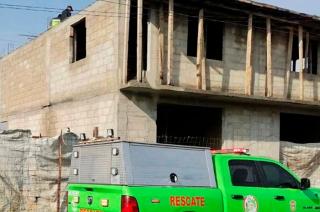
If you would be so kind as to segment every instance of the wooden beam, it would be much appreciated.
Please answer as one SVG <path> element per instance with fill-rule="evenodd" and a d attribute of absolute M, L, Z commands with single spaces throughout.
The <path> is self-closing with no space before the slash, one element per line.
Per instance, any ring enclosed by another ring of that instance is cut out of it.
<path fill-rule="evenodd" d="M 202 8 L 199 12 L 198 30 L 197 45 L 197 59 L 196 63 L 197 75 L 197 83 L 198 89 L 202 89 L 202 78 L 204 77 L 202 71 L 203 65 L 202 65 L 204 53 L 204 13 Z"/>
<path fill-rule="evenodd" d="M 293 39 L 293 29 L 291 28 L 289 32 L 289 37 L 288 41 L 287 54 L 286 69 L 285 86 L 285 90 L 284 97 L 287 98 L 288 98 L 289 92 L 289 83 L 290 79 L 291 65 L 292 57 Z"/>
<path fill-rule="evenodd" d="M 124 21 L 124 40 L 123 55 L 122 74 L 122 83 L 125 84 L 127 83 L 128 69 L 128 54 L 129 36 L 129 32 L 130 14 L 131 4 L 131 0 L 126 0 L 125 16 Z"/>
<path fill-rule="evenodd" d="M 267 27 L 267 40 L 266 38 L 267 46 L 267 93 L 267 97 L 271 97 L 273 94 L 273 83 L 272 66 L 272 40 L 271 23 L 271 19 L 269 18 L 268 17 L 266 22 L 267 24 L 266 29 Z"/>
<path fill-rule="evenodd" d="M 142 57 L 143 59 L 142 53 L 143 55 L 142 50 L 142 31 L 143 7 L 143 0 L 138 0 L 137 9 L 137 80 L 138 82 L 142 82 Z"/>
<path fill-rule="evenodd" d="M 164 78 L 164 35 L 163 31 L 164 27 L 164 16 L 163 7 L 162 4 L 159 10 L 159 70 L 160 84 L 163 84 Z"/>
<path fill-rule="evenodd" d="M 253 29 L 253 16 L 254 15 L 250 14 L 248 20 L 248 24 L 247 41 L 246 60 L 246 77 L 245 90 L 245 94 L 248 95 L 252 95 L 252 47 Z"/>
<path fill-rule="evenodd" d="M 304 64 L 304 71 L 308 73 L 309 65 L 309 53 L 310 43 L 310 39 L 309 32 L 306 32 L 306 37 L 305 52 L 304 59 L 305 57 Z"/>
<path fill-rule="evenodd" d="M 298 27 L 299 35 L 299 60 L 300 68 L 299 72 L 300 88 L 300 100 L 303 100 L 304 98 L 304 72 L 303 51 L 303 28 L 301 25 Z"/>
<path fill-rule="evenodd" d="M 205 43 L 203 40 L 203 50 L 202 65 L 202 90 L 207 90 L 207 83 L 206 79 L 207 81 L 206 72 L 206 52 Z"/>
<path fill-rule="evenodd" d="M 172 78 L 173 60 L 173 37 L 174 13 L 174 0 L 169 0 L 169 4 L 168 21 L 168 49 L 167 58 L 168 56 L 167 63 L 167 83 L 168 85 L 172 85 L 172 81 L 171 76 Z"/>

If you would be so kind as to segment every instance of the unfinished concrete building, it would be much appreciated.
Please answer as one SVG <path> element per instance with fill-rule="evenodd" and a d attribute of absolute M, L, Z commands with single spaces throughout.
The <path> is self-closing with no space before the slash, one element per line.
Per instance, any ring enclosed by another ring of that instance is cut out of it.
<path fill-rule="evenodd" d="M 314 143 L 320 141 L 320 133 L 319 100 L 320 96 L 319 63 L 320 19 L 315 17 L 247 0 L 202 1 L 198 0 L 115 0 L 109 1 L 99 0 L 83 11 L 45 32 L 37 38 L 0 60 L 0 118 L 3 127 L 11 129 L 20 128 L 31 129 L 33 134 L 52 136 L 60 133 L 60 130 L 69 127 L 73 132 L 91 135 L 93 127 L 99 127 L 101 134 L 107 129 L 114 129 L 115 135 L 128 140 L 147 142 L 158 142 L 221 147 L 249 147 L 254 155 L 266 155 L 278 159 L 281 141 L 290 141 L 300 143 Z"/>

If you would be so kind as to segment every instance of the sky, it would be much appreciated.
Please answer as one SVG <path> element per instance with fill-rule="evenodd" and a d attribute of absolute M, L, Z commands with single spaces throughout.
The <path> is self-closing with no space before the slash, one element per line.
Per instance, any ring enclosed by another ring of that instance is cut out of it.
<path fill-rule="evenodd" d="M 0 57 L 27 42 L 30 38 L 25 35 L 37 35 L 46 30 L 50 19 L 57 16 L 60 10 L 62 11 L 68 5 L 72 5 L 74 10 L 81 10 L 96 0 L 0 0 Z M 320 0 L 255 0 L 257 1 L 301 12 L 320 16 Z M 50 11 L 36 11 L 34 7 L 49 8 L 57 8 Z M 9 5 L 19 5 L 17 6 L 7 6 Z"/>

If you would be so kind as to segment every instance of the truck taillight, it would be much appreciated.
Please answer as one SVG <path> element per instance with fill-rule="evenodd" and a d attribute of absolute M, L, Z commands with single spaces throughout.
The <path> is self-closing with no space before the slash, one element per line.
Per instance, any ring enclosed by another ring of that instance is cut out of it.
<path fill-rule="evenodd" d="M 137 201 L 134 197 L 128 196 L 122 196 L 121 199 L 121 212 L 139 212 L 138 204 Z"/>

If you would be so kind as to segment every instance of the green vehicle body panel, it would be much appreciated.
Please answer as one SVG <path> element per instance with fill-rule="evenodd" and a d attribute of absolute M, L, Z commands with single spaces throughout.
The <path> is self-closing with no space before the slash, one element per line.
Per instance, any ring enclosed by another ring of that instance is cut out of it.
<path fill-rule="evenodd" d="M 299 189 L 287 188 L 254 187 L 232 186 L 231 176 L 228 164 L 230 160 L 249 160 L 274 163 L 278 165 L 291 174 L 296 180 L 301 181 L 295 174 L 282 164 L 273 160 L 266 158 L 243 155 L 227 154 L 217 154 L 212 156 L 216 178 L 217 188 L 203 187 L 153 186 L 100 185 L 92 184 L 68 184 L 68 212 L 79 212 L 80 208 L 100 211 L 117 212 L 121 212 L 121 195 L 127 195 L 136 198 L 140 212 L 237 212 L 252 212 L 244 209 L 244 199 L 234 199 L 231 195 L 240 195 L 249 201 L 252 196 L 256 202 L 257 212 L 294 212 L 315 211 L 320 212 L 320 189 L 312 188 L 304 190 Z M 181 197 L 198 198 L 204 197 L 204 205 L 182 206 Z M 100 202 L 103 198 L 108 200 L 108 207 L 102 207 Z M 74 196 L 79 196 L 79 203 L 73 203 Z M 90 206 L 87 201 L 88 197 L 93 197 L 93 202 Z M 277 196 L 283 196 L 284 200 L 278 200 L 274 198 Z"/>
<path fill-rule="evenodd" d="M 151 186 L 120 186 L 104 185 L 82 184 L 73 184 L 68 186 L 68 200 L 69 204 L 68 211 L 79 211 L 80 208 L 112 212 L 119 212 L 121 207 L 121 196 L 124 195 L 135 197 L 138 203 L 140 212 L 162 212 L 166 211 L 171 212 L 182 212 L 186 211 L 203 212 L 209 211 L 213 208 L 218 212 L 223 212 L 222 195 L 220 189 L 207 188 L 173 187 Z M 185 196 L 197 198 L 198 197 L 205 197 L 204 206 L 170 206 L 170 197 L 180 197 Z M 109 207 L 101 207 L 100 203 L 102 199 L 108 199 L 109 203 Z M 72 203 L 73 197 L 75 196 L 79 196 L 79 204 Z M 90 206 L 87 201 L 88 196 L 95 197 L 93 202 Z"/>

